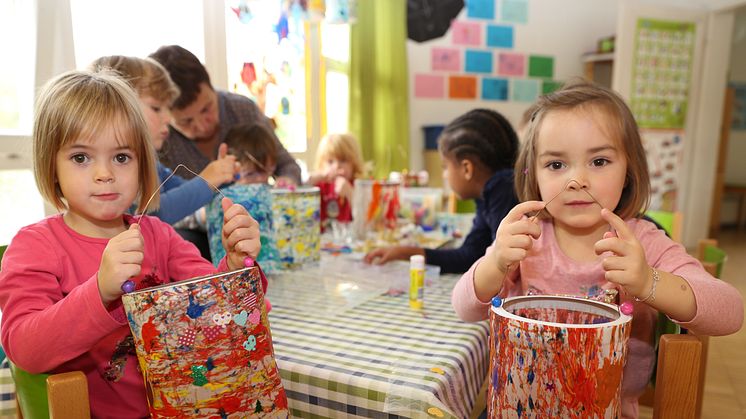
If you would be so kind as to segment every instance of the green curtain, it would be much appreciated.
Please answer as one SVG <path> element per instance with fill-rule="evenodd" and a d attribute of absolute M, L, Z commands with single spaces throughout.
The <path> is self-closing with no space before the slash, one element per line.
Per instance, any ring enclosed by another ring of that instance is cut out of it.
<path fill-rule="evenodd" d="M 374 175 L 379 178 L 388 176 L 389 171 L 407 169 L 409 164 L 409 131 L 408 76 L 406 44 L 407 37 L 406 16 L 406 0 L 357 0 L 357 22 L 351 26 L 350 85 L 350 131 L 359 138 L 365 161 L 375 161 Z"/>

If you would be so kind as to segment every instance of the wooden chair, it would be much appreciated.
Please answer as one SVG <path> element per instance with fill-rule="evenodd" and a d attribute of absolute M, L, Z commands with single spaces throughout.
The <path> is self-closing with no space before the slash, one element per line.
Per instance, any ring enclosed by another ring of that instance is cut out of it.
<path fill-rule="evenodd" d="M 661 337 L 658 350 L 657 374 L 654 391 L 650 395 L 650 387 L 640 400 L 641 404 L 653 405 L 653 418 L 697 418 L 701 416 L 709 341 L 709 336 L 701 336 L 688 334 L 666 334 Z M 712 239 L 704 239 L 699 241 L 697 256 L 707 272 L 719 279 L 727 256 L 723 250 L 717 247 L 717 241 Z"/>
<path fill-rule="evenodd" d="M 90 405 L 88 395 L 87 379 L 83 373 L 79 371 L 49 375 L 45 374 L 31 374 L 11 363 L 11 373 L 15 384 L 17 417 L 35 419 L 39 418 L 62 419 L 72 418 L 79 419 L 90 419 Z M 8 245 L 1 245 L 0 250 L 0 269 L 2 269 L 2 257 Z"/>

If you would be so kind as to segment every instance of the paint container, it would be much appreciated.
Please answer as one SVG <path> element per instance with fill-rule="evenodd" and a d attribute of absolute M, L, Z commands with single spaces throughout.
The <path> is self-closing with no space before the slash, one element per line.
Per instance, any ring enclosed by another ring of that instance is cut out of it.
<path fill-rule="evenodd" d="M 396 227 L 397 214 L 399 210 L 399 182 L 357 179 L 354 185 L 352 204 L 353 223 L 352 227 L 355 238 L 365 240 L 369 233 L 378 233 L 388 231 L 393 231 Z"/>
<path fill-rule="evenodd" d="M 617 306 L 586 299 L 558 296 L 520 296 L 494 302 L 490 315 L 490 372 L 488 394 L 488 410 L 490 418 L 545 417 L 579 418 L 584 417 L 619 417 L 621 412 L 620 400 L 622 376 L 627 354 L 627 344 L 631 327 L 631 317 L 620 312 Z"/>
<path fill-rule="evenodd" d="M 320 239 L 321 235 L 320 214 L 320 192 L 318 187 L 303 187 L 294 189 L 272 189 L 273 232 L 274 242 L 279 255 L 280 269 L 292 269 L 307 263 L 314 263 L 320 261 Z"/>
<path fill-rule="evenodd" d="M 133 292 L 121 297 L 134 338 L 139 365 L 145 379 L 151 416 L 155 418 L 170 417 L 218 417 L 229 418 L 260 417 L 285 418 L 289 416 L 286 397 L 275 362 L 259 269 L 252 267 L 231 272 L 166 284 Z"/>

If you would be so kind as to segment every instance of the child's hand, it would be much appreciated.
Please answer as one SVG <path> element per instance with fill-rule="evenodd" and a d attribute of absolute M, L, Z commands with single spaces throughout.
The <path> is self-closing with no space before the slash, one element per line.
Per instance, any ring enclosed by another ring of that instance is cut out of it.
<path fill-rule="evenodd" d="M 595 243 L 595 252 L 600 255 L 605 252 L 610 252 L 614 254 L 603 259 L 602 265 L 605 271 L 606 280 L 622 286 L 627 293 L 640 298 L 647 296 L 652 286 L 652 273 L 646 259 L 643 247 L 623 220 L 610 210 L 602 209 L 601 214 L 603 219 L 607 221 L 616 232 L 608 232 L 604 234 L 604 238 Z"/>
<path fill-rule="evenodd" d="M 143 257 L 144 242 L 138 224 L 131 224 L 127 230 L 110 239 L 103 253 L 97 277 L 99 291 L 103 304 L 107 306 L 123 294 L 121 287 L 125 281 L 140 274 Z"/>
<path fill-rule="evenodd" d="M 255 260 L 259 253 L 261 248 L 260 239 L 260 234 L 258 222 L 252 218 L 244 207 L 238 204 L 234 204 L 229 198 L 223 198 L 221 204 L 224 214 L 224 221 L 222 237 L 223 246 L 226 252 L 226 258 L 228 266 L 231 270 L 235 270 L 245 267 L 244 260 L 249 257 Z"/>
<path fill-rule="evenodd" d="M 413 255 L 424 255 L 424 250 L 418 247 L 410 246 L 390 246 L 392 247 L 387 247 L 375 249 L 365 255 L 363 260 L 365 263 L 381 265 L 393 260 L 408 260 Z"/>
<path fill-rule="evenodd" d="M 539 238 L 541 234 L 541 229 L 535 222 L 527 217 L 527 213 L 541 210 L 545 207 L 545 203 L 541 201 L 527 201 L 517 205 L 507 214 L 498 227 L 494 245 L 491 251 L 492 258 L 495 262 L 498 269 L 505 275 L 511 267 L 524 259 L 533 245 L 533 240 Z"/>
<path fill-rule="evenodd" d="M 275 187 L 278 188 L 282 188 L 293 189 L 297 186 L 295 181 L 291 178 L 283 176 L 280 176 L 276 178 L 275 183 Z"/>
<path fill-rule="evenodd" d="M 352 201 L 353 190 L 353 186 L 347 179 L 342 176 L 337 176 L 334 181 L 334 190 L 336 195 L 348 201 Z"/>
<path fill-rule="evenodd" d="M 235 181 L 235 176 L 240 170 L 240 164 L 237 164 L 236 157 L 227 153 L 228 149 L 227 144 L 223 143 L 219 145 L 218 154 L 218 158 L 207 165 L 200 174 L 205 180 L 215 187 Z"/>

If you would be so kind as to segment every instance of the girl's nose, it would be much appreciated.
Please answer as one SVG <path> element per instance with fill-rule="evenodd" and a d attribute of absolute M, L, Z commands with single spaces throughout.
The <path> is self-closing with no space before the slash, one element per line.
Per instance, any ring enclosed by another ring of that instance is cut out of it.
<path fill-rule="evenodd" d="M 575 191 L 579 190 L 588 189 L 589 186 L 587 182 L 588 181 L 583 178 L 572 178 L 567 182 L 566 189 Z"/>
<path fill-rule="evenodd" d="M 95 174 L 96 182 L 109 183 L 113 181 L 113 174 L 107 165 L 99 165 Z"/>

